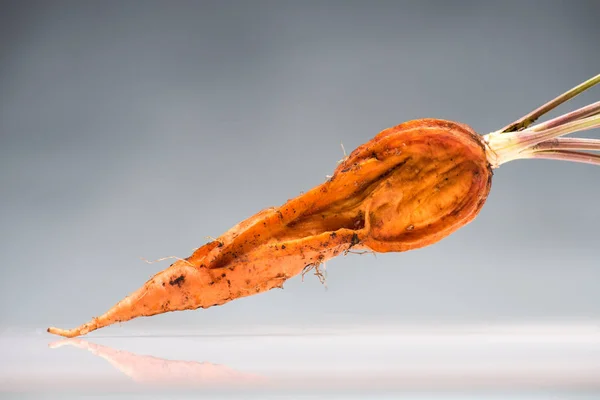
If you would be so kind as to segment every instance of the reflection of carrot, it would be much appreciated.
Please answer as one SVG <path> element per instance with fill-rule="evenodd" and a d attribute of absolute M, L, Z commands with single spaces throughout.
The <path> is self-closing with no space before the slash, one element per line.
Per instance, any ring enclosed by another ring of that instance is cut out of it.
<path fill-rule="evenodd" d="M 199 248 L 187 259 L 178 261 L 146 282 L 141 288 L 117 304 L 103 315 L 73 330 L 49 328 L 49 332 L 68 337 L 78 336 L 114 323 L 171 311 L 210 307 L 282 286 L 286 280 L 301 273 L 307 268 L 316 268 L 326 260 L 352 249 L 380 252 L 405 251 L 433 244 L 473 220 L 481 209 L 489 193 L 493 169 L 508 161 L 526 158 L 548 158 L 600 164 L 600 156 L 578 150 L 600 150 L 600 141 L 581 139 L 556 139 L 566 134 L 600 126 L 600 102 L 541 124 L 529 126 L 539 117 L 563 102 L 600 81 L 598 75 L 501 130 L 481 137 L 465 124 L 433 119 L 411 121 L 383 131 L 350 154 L 338 167 L 328 181 L 278 207 L 264 210 L 235 226 L 215 240 Z"/>
<path fill-rule="evenodd" d="M 204 362 L 169 360 L 149 356 L 139 355 L 125 351 L 118 350 L 108 347 L 87 342 L 80 339 L 69 339 L 50 344 L 49 347 L 56 348 L 68 345 L 87 350 L 111 363 L 115 367 L 136 382 L 154 385 L 169 384 L 202 386 L 225 385 L 261 385 L 267 382 L 266 378 L 253 374 L 236 371 L 226 366 Z"/>

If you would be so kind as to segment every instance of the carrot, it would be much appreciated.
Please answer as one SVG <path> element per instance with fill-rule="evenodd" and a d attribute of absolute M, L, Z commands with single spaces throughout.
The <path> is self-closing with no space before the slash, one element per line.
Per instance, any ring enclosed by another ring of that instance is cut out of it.
<path fill-rule="evenodd" d="M 502 129 L 482 136 L 465 124 L 437 119 L 419 119 L 386 129 L 356 149 L 338 165 L 330 179 L 279 207 L 266 209 L 235 226 L 216 239 L 199 248 L 188 258 L 179 260 L 152 277 L 139 289 L 119 302 L 104 314 L 74 329 L 68 330 L 49 328 L 48 332 L 68 337 L 83 335 L 99 328 L 138 317 L 221 305 L 233 300 L 282 287 L 286 280 L 314 267 L 319 274 L 318 267 L 328 259 L 352 250 L 364 250 L 378 252 L 402 252 L 434 244 L 474 220 L 486 201 L 491 187 L 493 169 L 509 161 L 528 158 L 547 158 L 600 165 L 600 155 L 580 150 L 600 151 L 600 140 L 559 138 L 569 133 L 600 127 L 600 102 L 536 125 L 531 125 L 542 115 L 600 81 L 597 75 Z"/>

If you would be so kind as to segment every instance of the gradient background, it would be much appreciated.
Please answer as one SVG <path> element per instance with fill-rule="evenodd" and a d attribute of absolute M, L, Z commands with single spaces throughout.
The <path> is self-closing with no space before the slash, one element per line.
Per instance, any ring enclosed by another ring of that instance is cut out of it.
<path fill-rule="evenodd" d="M 192 250 L 263 208 L 278 205 L 325 180 L 342 156 L 340 141 L 349 152 L 385 128 L 414 118 L 435 117 L 465 122 L 482 134 L 495 130 L 600 71 L 600 2 L 596 1 L 395 1 L 2 1 L 0 15 L 0 251 L 4 271 L 0 283 L 0 322 L 4 328 L 78 325 L 103 312 L 170 263 L 145 264 L 139 257 L 188 256 Z M 600 170 L 591 166 L 550 161 L 517 161 L 496 170 L 491 195 L 477 220 L 435 246 L 407 253 L 340 257 L 328 263 L 328 291 L 312 276 L 290 280 L 283 291 L 273 291 L 206 310 L 175 313 L 131 321 L 126 326 L 146 329 L 284 324 L 307 326 L 342 323 L 449 321 L 484 322 L 597 320 L 600 316 L 599 222 Z M 600 92 L 595 89 L 560 111 L 597 101 Z"/>

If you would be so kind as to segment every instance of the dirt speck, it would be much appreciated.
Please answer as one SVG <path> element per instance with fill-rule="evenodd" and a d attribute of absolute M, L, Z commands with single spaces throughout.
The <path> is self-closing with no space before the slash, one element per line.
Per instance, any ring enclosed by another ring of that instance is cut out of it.
<path fill-rule="evenodd" d="M 185 276 L 183 275 L 181 275 L 178 277 L 170 280 L 169 283 L 172 286 L 176 286 L 181 287 L 181 286 L 185 281 Z"/>

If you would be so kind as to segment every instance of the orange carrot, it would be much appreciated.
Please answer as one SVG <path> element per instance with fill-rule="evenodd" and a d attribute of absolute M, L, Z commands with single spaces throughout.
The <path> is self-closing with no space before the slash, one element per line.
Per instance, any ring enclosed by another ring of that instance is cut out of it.
<path fill-rule="evenodd" d="M 72 330 L 49 328 L 48 332 L 68 337 L 83 335 L 96 329 L 135 318 L 173 311 L 206 308 L 282 286 L 286 280 L 318 266 L 327 260 L 352 249 L 379 252 L 400 252 L 427 246 L 437 242 L 472 221 L 480 211 L 490 191 L 493 169 L 508 161 L 525 158 L 552 158 L 600 165 L 600 156 L 578 150 L 600 150 L 600 141 L 585 139 L 557 139 L 566 134 L 600 126 L 600 102 L 591 105 L 541 124 L 530 125 L 539 117 L 563 102 L 599 82 L 599 74 L 501 130 L 482 136 L 464 124 L 436 119 L 423 119 L 406 122 L 383 131 L 351 153 L 336 169 L 330 179 L 279 207 L 266 209 L 233 227 L 215 240 L 201 247 L 186 259 L 177 261 L 151 278 L 138 290 L 119 302 L 106 313 Z"/>

